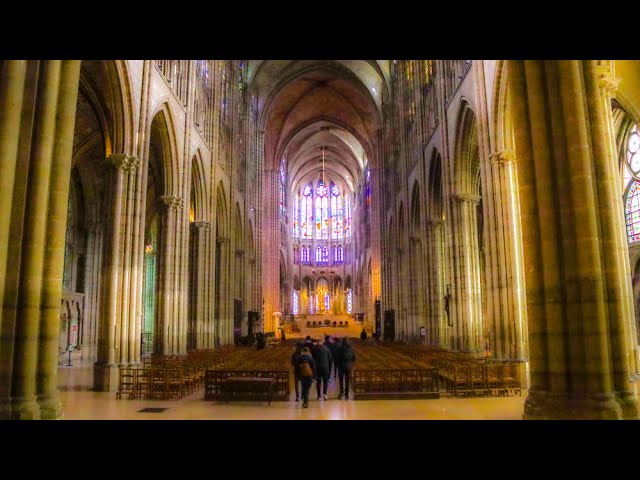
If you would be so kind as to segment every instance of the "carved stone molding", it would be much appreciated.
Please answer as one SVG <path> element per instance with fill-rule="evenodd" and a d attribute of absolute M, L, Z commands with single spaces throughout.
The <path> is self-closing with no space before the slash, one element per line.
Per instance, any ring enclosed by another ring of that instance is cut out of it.
<path fill-rule="evenodd" d="M 115 168 L 124 172 L 135 172 L 139 164 L 139 160 L 137 156 L 132 156 L 124 154 L 120 154 L 112 153 L 109 157 L 109 161 Z"/>
<path fill-rule="evenodd" d="M 617 90 L 620 82 L 619 78 L 614 76 L 609 73 L 599 75 L 598 80 L 599 85 L 604 91 L 606 93 L 611 96 L 615 96 Z"/>
<path fill-rule="evenodd" d="M 478 205 L 482 197 L 478 195 L 466 193 L 457 193 L 451 195 L 451 199 L 459 203 L 468 203 Z"/>
<path fill-rule="evenodd" d="M 425 223 L 427 224 L 427 228 L 431 229 L 435 229 L 440 228 L 444 226 L 445 220 L 441 219 L 431 219 L 433 220 L 429 220 Z"/>
<path fill-rule="evenodd" d="M 124 154 L 118 154 L 112 153 L 109 157 L 109 162 L 117 169 L 122 171 L 126 171 L 129 162 L 128 160 L 128 156 Z"/>
<path fill-rule="evenodd" d="M 197 229 L 203 230 L 201 229 L 207 229 L 211 226 L 210 222 L 206 221 L 193 221 L 195 222 L 191 222 L 191 226 Z"/>
<path fill-rule="evenodd" d="M 507 164 L 514 163 L 516 159 L 515 151 L 508 149 L 504 149 L 490 154 L 490 159 L 492 163 Z"/>
<path fill-rule="evenodd" d="M 183 201 L 182 197 L 173 196 L 169 195 L 164 195 L 166 196 L 161 196 L 160 199 L 168 208 L 173 208 L 177 210 L 182 209 L 183 205 Z"/>
<path fill-rule="evenodd" d="M 128 156 L 128 161 L 127 170 L 132 173 L 136 171 L 140 163 L 139 157 L 135 156 Z"/>

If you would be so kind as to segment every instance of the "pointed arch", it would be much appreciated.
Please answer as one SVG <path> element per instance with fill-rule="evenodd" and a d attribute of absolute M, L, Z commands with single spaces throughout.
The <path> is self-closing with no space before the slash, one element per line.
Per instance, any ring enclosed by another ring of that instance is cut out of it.
<path fill-rule="evenodd" d="M 454 162 L 454 176 L 457 192 L 478 195 L 480 194 L 480 163 L 476 117 L 468 101 L 463 100 L 460 105 L 456 125 L 456 132 Z"/>

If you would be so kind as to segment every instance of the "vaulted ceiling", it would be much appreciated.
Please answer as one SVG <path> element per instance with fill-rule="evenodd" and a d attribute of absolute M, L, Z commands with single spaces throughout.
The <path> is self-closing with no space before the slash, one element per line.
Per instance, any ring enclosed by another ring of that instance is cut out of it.
<path fill-rule="evenodd" d="M 377 133 L 380 127 L 382 106 L 388 96 L 388 62 L 359 60 L 345 61 L 313 61 L 307 60 L 275 61 L 249 61 L 248 76 L 252 105 L 258 117 L 260 126 L 265 132 L 265 149 L 267 165 L 277 166 L 284 157 L 287 161 L 289 178 L 292 191 L 318 174 L 321 168 L 323 149 L 325 154 L 325 172 L 333 178 L 341 179 L 352 191 L 361 180 L 367 160 L 372 157 L 377 147 Z"/>

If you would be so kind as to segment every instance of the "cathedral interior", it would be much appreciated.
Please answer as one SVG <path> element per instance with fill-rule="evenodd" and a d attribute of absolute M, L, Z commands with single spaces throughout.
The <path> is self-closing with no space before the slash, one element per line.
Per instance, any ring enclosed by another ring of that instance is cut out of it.
<path fill-rule="evenodd" d="M 156 419 L 640 419 L 638 383 L 640 376 L 640 61 L 626 60 L 0 60 L 0 415 L 0 419 L 139 419 L 157 407 Z M 291 354 L 305 336 L 349 338 L 356 353 L 350 401 L 339 400 L 335 375 L 326 401 L 312 391 L 311 409 L 302 410 L 295 399 Z"/>

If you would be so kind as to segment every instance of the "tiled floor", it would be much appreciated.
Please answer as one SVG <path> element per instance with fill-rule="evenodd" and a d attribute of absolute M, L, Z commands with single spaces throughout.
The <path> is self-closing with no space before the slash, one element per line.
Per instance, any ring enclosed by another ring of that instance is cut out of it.
<path fill-rule="evenodd" d="M 293 392 L 290 402 L 274 402 L 270 404 L 257 402 L 234 402 L 230 403 L 203 401 L 203 390 L 177 401 L 115 400 L 115 393 L 90 392 L 92 365 L 59 368 L 59 381 L 64 414 L 63 419 L 70 420 L 286 420 L 498 420 L 521 420 L 526 392 L 522 397 L 465 399 L 445 398 L 434 400 L 337 400 L 337 385 L 332 381 L 329 385 L 329 401 L 316 400 L 315 383 L 312 387 L 309 408 L 303 409 L 300 402 L 295 402 Z M 139 411 L 147 407 L 168 408 L 160 413 L 144 413 Z"/>

